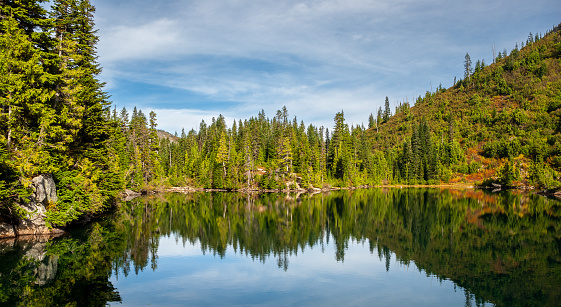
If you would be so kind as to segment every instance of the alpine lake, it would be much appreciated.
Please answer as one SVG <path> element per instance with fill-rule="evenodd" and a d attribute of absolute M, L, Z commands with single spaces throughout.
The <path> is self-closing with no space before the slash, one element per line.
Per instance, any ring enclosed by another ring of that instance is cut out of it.
<path fill-rule="evenodd" d="M 346 190 L 315 194 L 203 192 L 189 194 L 171 193 L 138 198 L 121 204 L 111 212 L 87 224 L 74 226 L 64 235 L 53 238 L 23 238 L 0 241 L 0 306 L 287 306 L 561 306 L 561 201 L 527 193 L 503 191 L 495 193 L 473 189 L 380 188 L 376 189 Z"/>

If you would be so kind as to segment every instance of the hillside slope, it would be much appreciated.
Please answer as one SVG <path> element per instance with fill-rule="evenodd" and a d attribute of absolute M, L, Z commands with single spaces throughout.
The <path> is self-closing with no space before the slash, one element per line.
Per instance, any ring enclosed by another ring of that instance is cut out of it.
<path fill-rule="evenodd" d="M 559 171 L 561 167 L 561 38 L 560 25 L 542 38 L 529 36 L 524 48 L 514 48 L 508 56 L 502 54 L 489 66 L 477 61 L 474 72 L 448 89 L 439 89 L 434 93 L 427 92 L 425 97 L 419 97 L 413 107 L 403 104 L 396 108 L 396 113 L 387 121 L 369 129 L 367 133 L 374 141 L 374 150 L 382 150 L 397 155 L 396 166 L 400 173 L 398 177 L 404 178 L 404 173 L 417 164 L 431 163 L 431 157 L 441 180 L 480 182 L 485 179 L 509 185 L 521 185 L 554 186 L 559 184 Z M 430 149 L 423 147 L 419 138 L 425 121 L 431 136 L 427 138 Z M 462 152 L 446 162 L 442 161 L 442 154 L 453 155 L 454 146 L 461 147 Z M 421 174 L 416 181 L 424 181 Z M 441 174 L 444 169 L 449 174 Z M 413 161 L 402 161 L 408 158 Z M 437 151 L 433 156 L 431 151 Z"/>

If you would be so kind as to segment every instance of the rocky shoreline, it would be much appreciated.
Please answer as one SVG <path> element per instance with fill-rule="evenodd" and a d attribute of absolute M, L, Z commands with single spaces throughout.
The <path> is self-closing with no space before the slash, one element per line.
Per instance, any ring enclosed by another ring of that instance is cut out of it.
<path fill-rule="evenodd" d="M 199 192 L 230 192 L 253 193 L 311 193 L 313 194 L 332 191 L 345 190 L 350 190 L 376 188 L 442 188 L 465 189 L 481 189 L 492 190 L 492 192 L 497 192 L 505 190 L 536 191 L 535 187 L 531 186 L 504 186 L 496 184 L 485 186 L 461 183 L 463 184 L 422 185 L 365 185 L 354 187 L 328 187 L 320 188 L 314 187 L 305 189 L 298 186 L 297 188 L 275 189 L 244 188 L 240 189 L 226 189 L 198 188 L 189 186 L 179 187 L 171 187 L 154 190 L 147 190 L 140 192 L 126 190 L 123 194 L 123 199 L 127 201 L 139 196 L 164 192 L 175 193 L 183 193 L 185 194 Z M 551 190 L 542 190 L 534 193 L 545 196 L 556 196 L 561 198 L 561 189 L 555 189 Z"/>
<path fill-rule="evenodd" d="M 33 194 L 29 198 L 29 203 L 19 206 L 27 212 L 27 217 L 16 221 L 8 221 L 0 219 L 0 239 L 12 238 L 30 236 L 50 236 L 59 235 L 65 232 L 62 228 L 48 228 L 45 221 L 46 215 L 46 208 L 49 204 L 54 203 L 58 200 L 56 192 L 55 182 L 50 174 L 43 174 L 32 179 Z M 184 187 L 178 187 L 160 188 L 156 190 L 145 190 L 138 192 L 127 189 L 120 194 L 123 201 L 129 201 L 140 196 L 164 192 L 169 193 L 182 193 L 186 194 L 198 192 L 230 192 L 253 193 L 294 193 L 301 194 L 308 193 L 313 194 L 326 193 L 331 191 L 376 188 L 405 188 L 409 187 L 444 188 L 461 188 L 466 189 L 471 188 L 490 189 L 494 192 L 510 189 L 514 189 L 528 191 L 534 190 L 534 187 L 509 187 L 496 184 L 489 186 L 479 186 L 466 184 L 430 185 L 376 185 L 374 186 L 366 185 L 355 187 L 325 187 L 321 188 L 313 187 L 305 189 L 300 187 L 300 185 L 292 183 L 284 189 L 260 189 L 254 188 L 232 189 L 213 189 L 197 188 L 188 186 Z M 536 194 L 548 197 L 561 198 L 561 189 L 549 189 L 535 192 Z"/>
<path fill-rule="evenodd" d="M 33 192 L 29 199 L 28 203 L 19 205 L 27 214 L 26 218 L 15 221 L 0 220 L 0 238 L 9 238 L 25 236 L 50 235 L 54 235 L 64 233 L 64 230 L 57 228 L 48 228 L 45 221 L 46 215 L 46 208 L 49 204 L 54 203 L 58 200 L 56 192 L 55 182 L 50 174 L 43 174 L 32 179 L 32 184 Z"/>

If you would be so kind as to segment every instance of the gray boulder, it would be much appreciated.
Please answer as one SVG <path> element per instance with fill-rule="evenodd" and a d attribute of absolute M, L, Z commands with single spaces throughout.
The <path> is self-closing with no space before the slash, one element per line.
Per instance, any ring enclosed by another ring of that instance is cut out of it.
<path fill-rule="evenodd" d="M 0 238 L 7 237 L 15 237 L 16 235 L 16 230 L 13 224 L 6 222 L 0 221 Z"/>
<path fill-rule="evenodd" d="M 46 226 L 45 219 L 46 208 L 49 204 L 57 201 L 58 199 L 56 192 L 56 186 L 52 175 L 48 174 L 43 174 L 32 179 L 33 194 L 29 197 L 29 203 L 20 205 L 24 209 L 28 212 L 28 218 L 22 219 L 18 227 L 18 234 L 22 235 L 47 234 L 51 232 Z"/>
<path fill-rule="evenodd" d="M 62 232 L 62 230 L 56 229 L 50 230 L 46 225 L 45 219 L 46 208 L 50 204 L 55 203 L 58 199 L 56 192 L 56 186 L 52 175 L 48 174 L 43 174 L 32 179 L 33 194 L 29 198 L 29 202 L 24 204 L 18 205 L 28 213 L 26 218 L 21 219 L 16 225 L 3 221 L 5 222 L 0 221 L 0 237 L 12 237 L 24 235 L 38 235 L 58 233 Z"/>
<path fill-rule="evenodd" d="M 51 174 L 44 174 L 36 177 L 32 179 L 34 191 L 34 193 L 30 198 L 37 203 L 42 203 L 43 205 L 47 205 L 52 202 L 53 203 L 58 201 L 55 182 Z"/>

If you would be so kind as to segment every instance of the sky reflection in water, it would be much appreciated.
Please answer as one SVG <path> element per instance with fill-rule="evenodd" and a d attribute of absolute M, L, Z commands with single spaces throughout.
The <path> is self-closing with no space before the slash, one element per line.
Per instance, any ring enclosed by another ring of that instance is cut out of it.
<path fill-rule="evenodd" d="M 124 302 L 112 304 L 118 306 L 253 305 L 293 305 L 350 306 L 354 305 L 401 306 L 454 306 L 465 305 L 466 299 L 462 288 L 455 290 L 454 283 L 448 280 L 440 281 L 436 276 L 428 276 L 424 271 L 420 272 L 414 263 L 407 265 L 398 262 L 392 252 L 389 271 L 386 271 L 386 259 L 380 259 L 376 250 L 371 254 L 367 242 L 350 241 L 343 261 L 337 261 L 332 237 L 321 246 L 307 247 L 296 254 L 287 255 L 288 267 L 286 272 L 273 256 L 263 262 L 234 250 L 232 246 L 228 246 L 225 257 L 202 252 L 199 243 L 186 242 L 185 246 L 173 236 L 160 238 L 156 271 L 148 267 L 137 275 L 132 274 L 113 276 L 111 281 L 119 291 Z"/>

